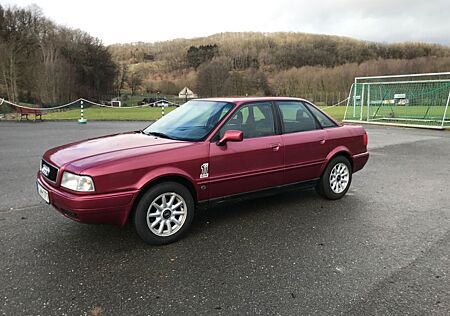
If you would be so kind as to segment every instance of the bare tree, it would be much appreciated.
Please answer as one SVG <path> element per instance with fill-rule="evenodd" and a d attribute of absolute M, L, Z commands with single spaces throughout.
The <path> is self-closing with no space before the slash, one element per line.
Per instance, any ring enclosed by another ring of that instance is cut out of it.
<path fill-rule="evenodd" d="M 228 77 L 228 68 L 224 62 L 219 60 L 212 60 L 214 61 L 201 65 L 199 68 L 198 75 L 197 88 L 201 96 L 209 96 L 207 97 L 222 96 L 224 93 L 224 84 Z"/>
<path fill-rule="evenodd" d="M 141 87 L 143 81 L 143 77 L 140 71 L 131 71 L 128 75 L 128 85 L 130 88 L 133 96 L 135 94 L 137 90 Z"/>

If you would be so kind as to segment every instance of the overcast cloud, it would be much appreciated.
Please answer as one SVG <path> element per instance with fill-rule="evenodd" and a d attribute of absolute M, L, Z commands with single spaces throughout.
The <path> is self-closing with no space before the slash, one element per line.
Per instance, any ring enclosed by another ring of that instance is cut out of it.
<path fill-rule="evenodd" d="M 221 32 L 252 31 L 270 32 L 281 31 L 320 33 L 347 36 L 365 40 L 389 42 L 410 41 L 433 42 L 450 45 L 450 0 L 334 0 L 297 0 L 280 0 L 262 1 L 228 0 L 224 1 L 204 0 L 181 1 L 177 0 L 143 1 L 132 0 L 110 1 L 79 0 L 75 1 L 51 0 L 2 0 L 2 5 L 13 5 L 26 6 L 33 3 L 42 8 L 44 14 L 59 24 L 81 29 L 103 40 L 104 44 L 135 42 L 139 41 L 148 42 L 205 36 Z"/>

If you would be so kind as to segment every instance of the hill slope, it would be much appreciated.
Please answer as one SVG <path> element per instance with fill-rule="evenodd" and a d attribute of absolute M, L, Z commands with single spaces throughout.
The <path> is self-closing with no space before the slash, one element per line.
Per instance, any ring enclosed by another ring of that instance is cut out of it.
<path fill-rule="evenodd" d="M 302 33 L 222 33 L 200 38 L 175 40 L 153 43 L 136 43 L 112 45 L 108 47 L 114 59 L 121 64 L 124 77 L 129 86 L 135 80 L 136 88 L 148 91 L 159 90 L 164 93 L 175 92 L 183 86 L 188 85 L 204 96 L 239 94 L 276 94 L 305 95 L 313 91 L 345 94 L 355 75 L 363 75 L 414 72 L 439 71 L 449 69 L 450 48 L 442 45 L 418 43 L 402 43 L 392 44 L 369 42 L 343 37 Z"/>

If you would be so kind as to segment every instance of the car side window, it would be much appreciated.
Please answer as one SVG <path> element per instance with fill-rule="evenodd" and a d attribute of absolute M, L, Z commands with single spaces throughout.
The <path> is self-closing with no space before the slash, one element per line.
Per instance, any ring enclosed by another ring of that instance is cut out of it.
<path fill-rule="evenodd" d="M 284 128 L 284 133 L 292 133 L 306 131 L 314 130 L 320 128 L 311 113 L 307 109 L 303 103 L 294 101 L 282 101 L 277 103 L 281 114 L 281 118 Z"/>
<path fill-rule="evenodd" d="M 313 114 L 317 119 L 323 128 L 337 127 L 335 126 L 337 126 L 335 122 L 334 122 L 330 119 L 323 113 L 315 107 L 309 104 L 305 104 L 308 108 Z"/>
<path fill-rule="evenodd" d="M 248 104 L 241 107 L 228 121 L 221 129 L 219 134 L 221 138 L 227 130 L 237 130 L 242 131 L 244 135 L 244 139 L 274 135 L 275 135 L 275 127 L 271 102 L 262 102 L 260 103 Z"/>

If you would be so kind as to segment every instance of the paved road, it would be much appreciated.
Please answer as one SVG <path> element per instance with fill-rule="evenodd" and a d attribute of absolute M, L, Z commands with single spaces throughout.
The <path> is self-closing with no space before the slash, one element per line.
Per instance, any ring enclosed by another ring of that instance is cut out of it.
<path fill-rule="evenodd" d="M 0 315 L 151 315 L 210 314 L 214 315 L 271 314 L 290 315 L 311 314 L 378 315 L 448 315 L 450 311 L 450 197 L 448 191 L 450 176 L 450 132 L 368 127 L 371 157 L 367 167 L 355 175 L 349 194 L 343 200 L 331 202 L 321 199 L 312 191 L 287 193 L 268 198 L 224 205 L 199 214 L 189 235 L 180 242 L 162 247 L 153 247 L 143 244 L 129 228 L 122 230 L 104 225 L 92 226 L 72 222 L 41 202 L 34 192 L 34 178 L 41 154 L 46 148 L 78 139 L 110 133 L 142 128 L 146 124 L 135 122 L 111 123 L 89 122 L 86 127 L 72 123 L 14 123 L 0 122 L 0 193 Z"/>

